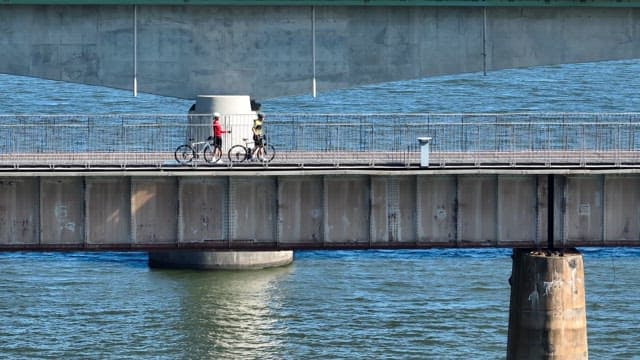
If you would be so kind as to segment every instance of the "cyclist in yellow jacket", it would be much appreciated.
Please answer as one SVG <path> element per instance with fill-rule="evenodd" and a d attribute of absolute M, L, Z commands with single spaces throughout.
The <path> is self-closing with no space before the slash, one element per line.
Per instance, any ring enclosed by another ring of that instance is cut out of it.
<path fill-rule="evenodd" d="M 259 160 L 264 160 L 264 138 L 263 129 L 264 113 L 258 113 L 257 118 L 253 122 L 252 133 L 253 131 L 254 150 L 252 154 L 253 158 L 257 158 Z"/>

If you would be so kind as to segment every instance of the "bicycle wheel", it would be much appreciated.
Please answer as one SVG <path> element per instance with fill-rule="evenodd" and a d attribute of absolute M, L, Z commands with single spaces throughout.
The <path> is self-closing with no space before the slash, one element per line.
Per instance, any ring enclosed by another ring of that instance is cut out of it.
<path fill-rule="evenodd" d="M 248 155 L 248 151 L 246 147 L 242 145 L 234 145 L 229 149 L 228 156 L 230 161 L 235 163 L 236 162 L 241 162 L 246 160 Z"/>
<path fill-rule="evenodd" d="M 221 157 L 222 152 L 220 148 L 216 147 L 208 146 L 204 149 L 203 153 L 205 161 L 210 163 L 218 161 Z"/>
<path fill-rule="evenodd" d="M 275 148 L 270 144 L 263 146 L 263 158 L 265 162 L 271 162 L 275 156 Z"/>
<path fill-rule="evenodd" d="M 186 144 L 182 145 L 180 145 L 175 151 L 174 155 L 177 162 L 181 164 L 186 164 L 191 162 L 195 156 L 196 155 L 194 150 L 190 145 Z"/>

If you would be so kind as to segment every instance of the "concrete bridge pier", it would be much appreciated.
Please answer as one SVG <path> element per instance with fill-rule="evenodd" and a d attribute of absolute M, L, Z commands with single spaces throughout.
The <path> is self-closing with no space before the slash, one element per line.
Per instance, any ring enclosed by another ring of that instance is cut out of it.
<path fill-rule="evenodd" d="M 512 274 L 507 359 L 588 359 L 588 353 L 583 260 L 581 253 L 574 249 L 566 250 L 562 253 L 557 251 L 545 250 L 536 251 L 521 249 L 514 249 Z"/>
<path fill-rule="evenodd" d="M 149 252 L 149 266 L 157 268 L 176 268 L 206 270 L 236 270 L 261 269 L 287 265 L 293 262 L 293 251 L 290 250 L 286 251 L 178 251 Z"/>
<path fill-rule="evenodd" d="M 260 269 L 287 265 L 293 262 L 293 251 L 287 251 L 158 251 L 149 253 L 149 266 L 159 268 L 184 268 L 206 270 L 227 270 Z M 199 95 L 196 100 L 195 107 L 190 113 L 194 114 L 212 114 L 216 112 L 221 113 L 221 121 L 224 129 L 233 131 L 223 137 L 223 152 L 233 144 L 239 144 L 242 137 L 250 137 L 252 122 L 255 115 L 251 108 L 251 101 L 249 96 L 237 95 Z M 205 138 L 210 135 L 211 127 L 211 116 L 206 116 L 191 117 L 190 121 L 202 126 L 199 134 L 185 134 L 189 136 L 195 136 L 199 138 Z M 235 124 L 241 124 L 239 128 L 231 129 L 228 124 L 230 120 Z M 235 118 L 230 119 L 231 113 Z"/>

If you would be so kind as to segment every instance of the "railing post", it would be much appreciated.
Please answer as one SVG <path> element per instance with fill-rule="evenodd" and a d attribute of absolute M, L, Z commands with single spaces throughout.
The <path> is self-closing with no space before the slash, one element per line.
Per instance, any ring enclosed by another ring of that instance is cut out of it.
<path fill-rule="evenodd" d="M 432 138 L 430 137 L 420 137 L 417 139 L 420 146 L 421 151 L 420 164 L 421 167 L 428 167 L 429 165 L 430 141 L 431 143 Z"/>

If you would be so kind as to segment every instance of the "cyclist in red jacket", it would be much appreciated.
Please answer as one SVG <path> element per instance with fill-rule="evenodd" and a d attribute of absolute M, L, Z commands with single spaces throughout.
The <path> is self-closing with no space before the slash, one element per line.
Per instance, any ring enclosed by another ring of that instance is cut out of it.
<path fill-rule="evenodd" d="M 219 120 L 220 114 L 216 112 L 213 115 L 213 121 L 212 125 L 213 137 L 214 143 L 213 141 L 214 153 L 215 157 L 219 158 L 218 163 L 222 162 L 221 155 L 222 157 L 222 134 L 227 133 L 231 133 L 231 131 L 227 131 L 223 130 L 222 126 Z"/>

